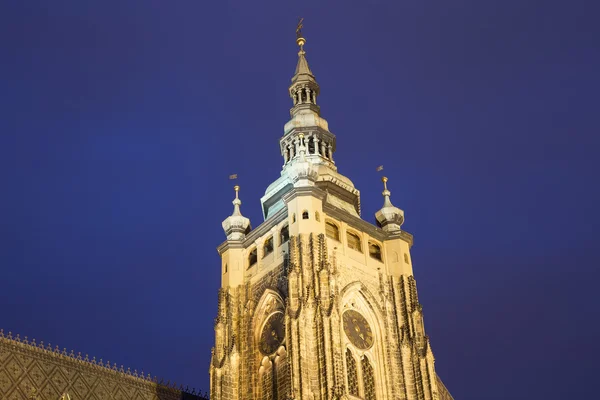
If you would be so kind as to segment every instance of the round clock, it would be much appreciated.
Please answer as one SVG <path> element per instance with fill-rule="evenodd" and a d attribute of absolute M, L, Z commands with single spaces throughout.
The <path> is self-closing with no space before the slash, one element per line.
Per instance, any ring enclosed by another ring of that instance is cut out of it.
<path fill-rule="evenodd" d="M 263 327 L 260 337 L 259 348 L 262 353 L 266 355 L 273 354 L 279 347 L 283 341 L 285 336 L 285 325 L 284 314 L 281 312 L 277 312 L 268 317 Z"/>
<path fill-rule="evenodd" d="M 367 321 L 361 314 L 354 310 L 347 310 L 343 315 L 343 326 L 345 334 L 353 345 L 362 350 L 368 350 L 373 344 L 373 334 Z"/>

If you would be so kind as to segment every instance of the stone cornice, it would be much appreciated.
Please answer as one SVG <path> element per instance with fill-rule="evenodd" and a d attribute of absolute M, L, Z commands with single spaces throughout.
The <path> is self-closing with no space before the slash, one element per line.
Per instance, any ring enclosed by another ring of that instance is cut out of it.
<path fill-rule="evenodd" d="M 391 234 L 384 231 L 378 227 L 330 204 L 325 201 L 327 192 L 316 186 L 304 187 L 293 188 L 287 192 L 282 196 L 282 200 L 287 204 L 290 200 L 298 196 L 313 196 L 323 201 L 323 210 L 331 216 L 347 223 L 354 228 L 362 231 L 381 241 L 397 239 L 401 239 L 412 246 L 413 242 L 413 237 L 410 233 L 403 231 Z M 247 248 L 254 243 L 256 239 L 267 233 L 271 228 L 284 220 L 287 216 L 287 208 L 283 208 L 276 213 L 246 235 L 245 239 L 241 241 L 224 241 L 216 248 L 220 256 L 229 249 L 240 249 Z"/>
<path fill-rule="evenodd" d="M 326 197 L 326 192 L 315 186 L 308 186 L 306 187 L 302 187 L 294 188 L 282 196 L 282 199 L 286 205 L 294 198 L 300 196 L 312 196 L 324 201 Z"/>
<path fill-rule="evenodd" d="M 401 230 L 399 233 L 389 234 L 382 229 L 365 221 L 360 218 L 355 216 L 328 203 L 324 202 L 323 205 L 323 211 L 327 214 L 335 218 L 345 222 L 357 230 L 362 231 L 381 241 L 391 240 L 399 238 L 406 242 L 412 247 L 413 242 L 413 236 L 409 233 Z"/>
<path fill-rule="evenodd" d="M 280 210 L 266 220 L 256 228 L 249 232 L 243 241 L 225 241 L 216 248 L 220 256 L 226 251 L 233 248 L 237 249 L 249 247 L 258 238 L 265 234 L 274 226 L 275 226 L 284 220 L 287 216 L 287 209 L 285 208 Z"/>

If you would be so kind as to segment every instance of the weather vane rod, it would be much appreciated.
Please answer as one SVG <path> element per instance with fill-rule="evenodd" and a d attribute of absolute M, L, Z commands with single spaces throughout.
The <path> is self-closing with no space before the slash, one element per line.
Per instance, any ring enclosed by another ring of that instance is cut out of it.
<path fill-rule="evenodd" d="M 306 41 L 304 37 L 302 35 L 303 22 L 303 18 L 299 18 L 299 21 L 297 25 L 296 32 L 296 41 L 298 45 L 299 45 L 301 50 L 303 50 L 303 45 L 304 45 Z"/>

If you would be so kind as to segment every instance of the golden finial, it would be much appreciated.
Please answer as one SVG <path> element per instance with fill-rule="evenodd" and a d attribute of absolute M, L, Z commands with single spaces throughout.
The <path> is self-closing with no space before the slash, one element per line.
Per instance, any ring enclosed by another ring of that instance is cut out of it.
<path fill-rule="evenodd" d="M 384 185 L 384 190 L 388 191 L 386 190 L 389 190 L 387 188 L 387 184 L 388 178 L 384 176 L 381 179 Z"/>
<path fill-rule="evenodd" d="M 235 185 L 234 188 L 236 195 L 236 199 L 238 199 L 238 195 L 240 188 L 240 186 L 239 185 Z"/>
<path fill-rule="evenodd" d="M 303 50 L 303 46 L 306 42 L 305 38 L 302 35 L 303 22 L 303 18 L 299 18 L 299 21 L 296 30 L 296 37 L 297 37 L 296 41 L 298 45 L 299 45 L 301 50 Z"/>

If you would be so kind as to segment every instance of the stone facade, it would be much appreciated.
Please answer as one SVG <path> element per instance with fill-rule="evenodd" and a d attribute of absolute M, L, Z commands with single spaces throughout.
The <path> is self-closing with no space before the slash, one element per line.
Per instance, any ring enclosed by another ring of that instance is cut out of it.
<path fill-rule="evenodd" d="M 207 399 L 177 388 L 157 383 L 156 380 L 135 371 L 125 370 L 109 363 L 88 359 L 87 355 L 83 358 L 78 355 L 47 346 L 42 342 L 38 344 L 10 335 L 6 337 L 0 330 L 0 400 L 57 400 L 61 398 L 73 400 L 178 400 L 182 399 L 197 400 Z"/>
<path fill-rule="evenodd" d="M 410 253 L 413 237 L 400 228 L 404 221 L 404 212 L 391 203 L 387 182 L 384 177 L 384 206 L 376 213 L 377 227 L 360 218 L 360 194 L 349 179 L 339 173 L 333 159 L 335 139 L 316 104 L 320 89 L 307 63 L 303 47 L 306 41 L 300 37 L 297 42 L 301 47 L 297 66 L 290 90 L 293 106 L 280 143 L 284 164 L 280 177 L 268 187 L 261 201 L 265 221 L 252 231 L 249 222 L 241 213 L 237 185 L 233 214 L 222 223 L 227 239 L 218 249 L 221 259 L 222 282 L 215 325 L 215 342 L 210 369 L 210 397 L 214 400 L 319 400 L 342 399 L 389 400 L 447 400 L 452 398 L 436 374 L 430 340 L 424 329 L 422 306 L 419 302 Z"/>

